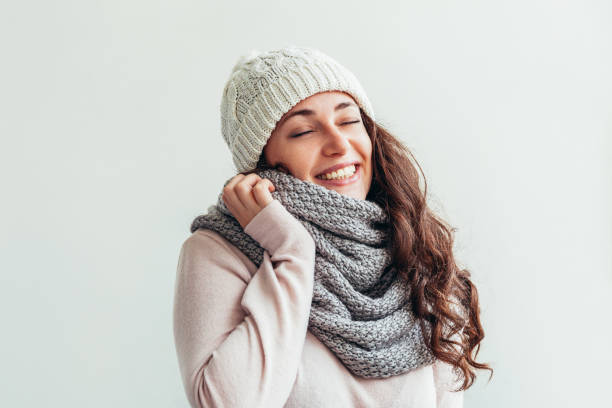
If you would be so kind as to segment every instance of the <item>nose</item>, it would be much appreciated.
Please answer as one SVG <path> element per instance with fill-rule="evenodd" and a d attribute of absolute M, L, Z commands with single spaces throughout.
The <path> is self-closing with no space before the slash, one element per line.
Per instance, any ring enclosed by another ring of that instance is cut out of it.
<path fill-rule="evenodd" d="M 349 136 L 338 129 L 334 126 L 329 126 L 325 132 L 324 145 L 322 151 L 327 156 L 343 156 L 350 148 L 350 143 Z"/>

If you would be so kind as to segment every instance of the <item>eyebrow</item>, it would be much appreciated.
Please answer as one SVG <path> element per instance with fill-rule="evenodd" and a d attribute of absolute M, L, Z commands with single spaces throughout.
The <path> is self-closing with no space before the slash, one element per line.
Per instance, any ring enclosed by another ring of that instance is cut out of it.
<path fill-rule="evenodd" d="M 289 114 L 279 122 L 278 126 L 282 125 L 285 122 L 292 117 L 298 115 L 302 115 L 306 116 L 313 115 L 315 112 L 309 109 L 304 109 L 296 111 L 295 111 Z M 334 111 L 336 111 L 352 106 L 357 106 L 355 103 L 351 102 L 340 102 L 334 109 Z"/>

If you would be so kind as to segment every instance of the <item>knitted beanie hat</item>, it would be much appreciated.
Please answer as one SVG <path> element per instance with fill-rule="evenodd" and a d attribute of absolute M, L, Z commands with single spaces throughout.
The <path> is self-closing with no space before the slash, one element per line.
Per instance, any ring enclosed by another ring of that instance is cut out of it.
<path fill-rule="evenodd" d="M 246 55 L 241 56 L 233 68 L 230 76 L 224 88 L 221 105 L 221 129 L 223 137 L 231 152 L 238 172 L 244 172 L 255 168 L 268 139 L 283 115 L 304 99 L 317 93 L 327 91 L 343 91 L 351 95 L 355 101 L 369 117 L 375 120 L 374 113 L 367 95 L 355 75 L 339 63 L 322 52 L 312 48 L 291 45 L 280 49 L 263 52 L 252 50 Z"/>

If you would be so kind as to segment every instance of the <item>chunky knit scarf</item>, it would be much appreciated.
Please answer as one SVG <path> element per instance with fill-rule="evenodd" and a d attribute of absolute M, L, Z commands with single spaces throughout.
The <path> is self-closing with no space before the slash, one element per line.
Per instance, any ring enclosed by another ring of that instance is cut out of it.
<path fill-rule="evenodd" d="M 291 214 L 299 220 L 313 237 L 316 247 L 313 293 L 308 329 L 336 355 L 354 375 L 371 378 L 384 378 L 404 373 L 434 362 L 434 357 L 424 342 L 420 327 L 410 309 L 409 286 L 391 265 L 391 255 L 387 240 L 389 225 L 387 213 L 376 203 L 353 198 L 310 182 L 306 182 L 275 169 L 269 169 L 257 172 L 261 177 L 270 179 L 276 189 L 272 194 Z M 263 248 L 247 234 L 226 207 L 220 194 L 216 205 L 209 207 L 208 213 L 195 218 L 191 226 L 191 233 L 200 228 L 210 229 L 217 232 L 242 251 L 259 267 L 263 260 Z"/>

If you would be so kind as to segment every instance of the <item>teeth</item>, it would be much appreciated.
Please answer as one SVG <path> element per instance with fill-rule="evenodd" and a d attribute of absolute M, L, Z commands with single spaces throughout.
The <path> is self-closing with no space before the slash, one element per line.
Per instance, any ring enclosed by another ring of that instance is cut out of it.
<path fill-rule="evenodd" d="M 342 179 L 350 177 L 354 174 L 356 170 L 355 165 L 350 165 L 344 168 L 316 177 L 323 179 Z"/>

